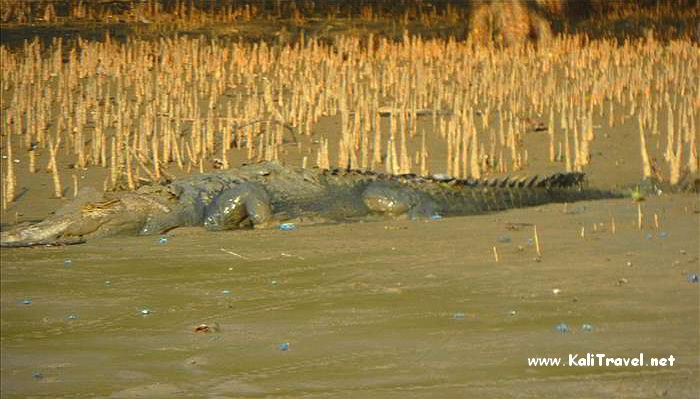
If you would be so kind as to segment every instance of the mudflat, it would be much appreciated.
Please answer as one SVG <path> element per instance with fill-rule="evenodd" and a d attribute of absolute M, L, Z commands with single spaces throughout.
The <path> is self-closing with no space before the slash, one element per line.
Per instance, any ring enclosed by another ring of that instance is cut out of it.
<path fill-rule="evenodd" d="M 637 228 L 637 204 L 628 199 L 581 202 L 564 207 L 560 204 L 486 215 L 429 221 L 394 221 L 299 227 L 296 231 L 262 230 L 209 233 L 200 228 L 178 229 L 162 237 L 118 237 L 70 247 L 2 250 L 2 391 L 4 397 L 239 397 L 244 396 L 425 397 L 461 395 L 539 397 L 572 394 L 583 397 L 695 397 L 698 393 L 698 285 L 687 278 L 698 271 L 696 197 L 692 194 L 650 199 L 643 205 L 647 215 L 661 215 L 661 228 Z M 570 354 L 584 359 L 588 353 L 615 357 L 674 358 L 673 367 L 568 366 Z M 529 367 L 529 357 L 561 357 L 565 367 Z M 531 224 L 537 225 L 542 257 L 537 257 Z M 615 232 L 611 232 L 610 215 L 615 214 Z"/>

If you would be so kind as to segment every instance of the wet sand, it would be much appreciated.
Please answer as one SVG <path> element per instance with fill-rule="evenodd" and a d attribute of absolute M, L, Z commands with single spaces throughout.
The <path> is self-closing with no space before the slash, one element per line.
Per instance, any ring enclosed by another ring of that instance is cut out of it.
<path fill-rule="evenodd" d="M 697 247 L 698 233 L 697 197 L 688 194 L 648 199 L 643 205 L 648 225 L 642 232 L 636 228 L 637 204 L 628 199 L 583 202 L 564 206 L 560 204 L 493 214 L 425 222 L 393 221 L 300 227 L 297 231 L 262 230 L 208 233 L 199 228 L 178 229 L 168 234 L 166 244 L 157 237 L 118 237 L 70 247 L 2 250 L 2 397 L 242 397 L 265 396 L 306 397 L 436 397 L 473 395 L 481 397 L 549 397 L 571 394 L 580 397 L 698 397 L 698 284 L 687 281 L 688 274 L 700 272 Z M 527 357 L 601 353 L 614 357 L 636 357 L 641 351 L 646 358 L 675 356 L 673 367 L 528 367 Z M 542 246 L 542 261 L 535 260 L 531 225 L 508 230 L 509 223 L 537 224 Z M 201 323 L 219 327 L 217 332 L 195 333 Z M 662 217 L 659 231 L 650 226 L 653 212 Z M 571 332 L 557 332 L 558 323 L 567 323 Z M 610 214 L 615 215 L 616 233 L 610 231 Z M 491 253 L 493 245 L 499 252 L 498 264 Z M 583 331 L 582 324 L 592 324 L 592 331 Z"/>

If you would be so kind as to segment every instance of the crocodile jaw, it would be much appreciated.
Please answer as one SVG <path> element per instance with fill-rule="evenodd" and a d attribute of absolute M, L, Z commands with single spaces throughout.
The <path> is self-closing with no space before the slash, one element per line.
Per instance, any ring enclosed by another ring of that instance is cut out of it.
<path fill-rule="evenodd" d="M 53 220 L 51 223 L 41 222 L 37 224 L 5 232 L 0 233 L 0 243 L 4 244 L 26 242 L 50 241 L 58 239 L 66 230 L 72 222 L 69 220 Z"/>

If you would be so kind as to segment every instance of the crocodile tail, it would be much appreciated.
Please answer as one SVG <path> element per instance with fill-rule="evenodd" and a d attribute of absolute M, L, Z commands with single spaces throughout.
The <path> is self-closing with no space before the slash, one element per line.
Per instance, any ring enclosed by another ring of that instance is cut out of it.
<path fill-rule="evenodd" d="M 557 173 L 546 176 L 516 177 L 454 180 L 439 184 L 440 189 L 435 192 L 433 197 L 447 214 L 463 215 L 481 213 L 554 203 L 560 203 L 609 198 L 617 198 L 623 196 L 614 192 L 587 188 L 585 177 L 584 173 L 574 172 L 572 173 Z"/>

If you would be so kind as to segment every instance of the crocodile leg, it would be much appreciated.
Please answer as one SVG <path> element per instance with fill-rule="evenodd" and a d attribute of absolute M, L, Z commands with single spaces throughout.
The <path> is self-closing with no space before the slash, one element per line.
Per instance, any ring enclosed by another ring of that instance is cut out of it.
<path fill-rule="evenodd" d="M 367 187 L 362 195 L 362 200 L 369 210 L 374 213 L 383 214 L 397 217 L 407 215 L 410 219 L 429 218 L 440 214 L 438 205 L 426 195 L 420 193 L 408 187 L 395 186 L 387 183 L 374 182 Z"/>
<path fill-rule="evenodd" d="M 205 211 L 204 226 L 211 231 L 227 230 L 253 226 L 264 226 L 272 218 L 272 210 L 269 197 L 266 191 L 258 185 L 250 183 L 244 183 L 236 186 L 236 187 L 224 190 L 215 198 Z"/>

